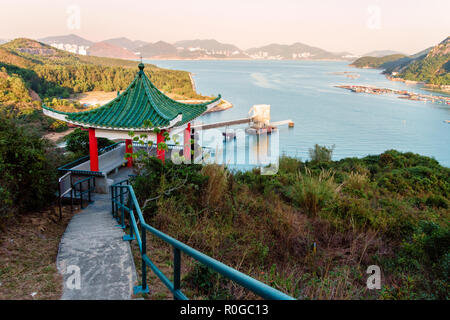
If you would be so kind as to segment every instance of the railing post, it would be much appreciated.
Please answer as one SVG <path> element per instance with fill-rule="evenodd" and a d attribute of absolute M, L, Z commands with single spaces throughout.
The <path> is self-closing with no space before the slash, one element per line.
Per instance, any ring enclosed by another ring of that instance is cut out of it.
<path fill-rule="evenodd" d="M 83 206 L 83 196 L 82 187 L 82 183 L 79 184 L 80 188 L 80 202 L 81 200 L 80 204 L 80 208 L 83 209 L 84 209 Z"/>
<path fill-rule="evenodd" d="M 91 200 L 91 182 L 90 184 L 91 179 L 89 177 L 88 182 L 88 201 L 89 203 L 93 202 Z"/>
<path fill-rule="evenodd" d="M 61 197 L 62 199 L 61 192 L 61 180 L 59 180 L 58 183 L 58 198 L 59 214 L 59 220 L 63 219 L 62 218 L 62 201 Z"/>
<path fill-rule="evenodd" d="M 130 204 L 129 211 L 129 219 L 130 229 L 130 233 L 129 235 L 131 240 L 135 239 L 134 238 L 133 233 L 133 228 L 131 215 L 134 215 L 134 210 L 133 212 L 134 206 L 133 208 L 133 203 L 130 197 L 130 192 L 129 195 Z"/>
<path fill-rule="evenodd" d="M 173 246 L 174 250 L 174 291 L 180 290 L 181 284 L 181 274 L 180 276 L 181 270 L 181 253 L 179 249 Z M 174 295 L 174 299 L 177 300 L 177 298 L 175 294 Z"/>
<path fill-rule="evenodd" d="M 142 257 L 147 254 L 146 235 L 146 231 L 142 224 L 140 224 L 141 230 L 142 251 L 141 257 L 142 267 L 142 290 L 147 292 L 149 291 L 147 283 L 147 270 L 146 263 Z"/>
<path fill-rule="evenodd" d="M 134 289 L 134 294 L 143 293 L 149 293 L 149 290 L 147 282 L 147 268 L 145 260 L 143 259 L 144 255 L 146 255 L 147 251 L 146 234 L 146 230 L 143 225 L 144 224 L 140 223 L 141 235 L 142 250 L 141 255 L 141 264 L 142 262 L 141 268 L 142 278 L 141 282 L 141 286 L 135 286 Z"/>
<path fill-rule="evenodd" d="M 112 208 L 111 206 L 112 211 L 111 211 L 114 218 L 114 187 L 112 186 L 110 186 L 111 202 L 111 204 Z"/>
<path fill-rule="evenodd" d="M 117 187 L 115 187 L 113 188 L 114 192 L 114 219 L 115 217 L 117 221 L 118 212 L 118 208 L 117 201 L 118 194 Z"/>
<path fill-rule="evenodd" d="M 125 211 L 124 206 L 124 198 L 123 189 L 124 188 L 120 187 L 120 199 L 121 215 L 121 221 L 120 225 L 122 229 L 125 228 L 124 221 L 124 215 Z"/>
<path fill-rule="evenodd" d="M 70 196 L 71 200 L 70 198 L 71 204 L 71 215 L 73 212 L 73 191 L 72 186 L 70 192 Z"/>

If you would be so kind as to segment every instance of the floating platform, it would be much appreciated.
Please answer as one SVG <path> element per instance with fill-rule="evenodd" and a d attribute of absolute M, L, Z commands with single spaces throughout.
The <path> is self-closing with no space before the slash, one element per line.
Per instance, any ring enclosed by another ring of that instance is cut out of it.
<path fill-rule="evenodd" d="M 246 133 L 253 135 L 270 134 L 278 129 L 275 127 L 270 126 L 270 127 L 261 128 L 257 128 L 251 127 L 245 129 Z"/>

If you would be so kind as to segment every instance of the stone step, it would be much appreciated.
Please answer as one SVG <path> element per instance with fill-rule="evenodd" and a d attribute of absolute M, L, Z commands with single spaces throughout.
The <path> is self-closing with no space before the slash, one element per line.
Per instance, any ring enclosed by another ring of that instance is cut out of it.
<path fill-rule="evenodd" d="M 92 194 L 94 202 L 77 214 L 73 216 L 60 242 L 57 260 L 58 269 L 63 276 L 64 284 L 62 299 L 92 300 L 105 299 L 123 300 L 131 298 L 133 286 L 136 285 L 136 272 L 129 242 L 123 240 L 124 232 L 118 225 L 117 220 L 111 215 L 111 200 L 109 195 Z M 80 288 L 68 288 L 67 281 L 73 273 L 67 272 L 67 266 L 78 266 L 80 270 Z"/>

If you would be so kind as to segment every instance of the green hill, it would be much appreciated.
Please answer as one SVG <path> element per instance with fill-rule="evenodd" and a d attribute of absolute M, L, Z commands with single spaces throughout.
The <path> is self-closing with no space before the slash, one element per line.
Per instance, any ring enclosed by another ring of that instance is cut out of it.
<path fill-rule="evenodd" d="M 406 57 L 405 55 L 401 54 L 392 54 L 394 55 L 389 55 L 382 57 L 376 57 L 368 56 L 362 57 L 353 62 L 351 65 L 352 66 L 359 68 L 382 68 L 385 64 L 394 62 Z"/>
<path fill-rule="evenodd" d="M 450 37 L 448 37 L 437 45 L 410 56 L 400 55 L 390 55 L 382 57 L 362 57 L 353 62 L 351 66 L 362 68 L 372 68 L 383 69 L 385 74 L 392 75 L 395 73 L 397 77 L 407 80 L 424 82 L 431 85 L 444 86 L 450 86 Z"/>
<path fill-rule="evenodd" d="M 418 59 L 407 65 L 401 72 L 399 76 L 406 80 L 421 81 L 435 85 L 450 85 L 450 37 L 447 37 L 446 39 L 432 49 L 424 56 L 420 59 Z"/>
<path fill-rule="evenodd" d="M 70 94 L 95 90 L 110 91 L 124 90 L 134 78 L 137 68 L 137 62 L 126 60 L 78 55 L 63 51 L 33 40 L 21 38 L 7 43 L 0 46 L 0 67 L 4 68 L 9 75 L 17 75 L 26 83 L 27 87 L 38 93 L 41 98 L 50 97 L 56 97 L 67 98 Z M 191 98 L 199 98 L 193 89 L 188 72 L 162 69 L 148 63 L 145 70 L 151 77 L 156 86 L 162 90 L 170 93 Z"/>

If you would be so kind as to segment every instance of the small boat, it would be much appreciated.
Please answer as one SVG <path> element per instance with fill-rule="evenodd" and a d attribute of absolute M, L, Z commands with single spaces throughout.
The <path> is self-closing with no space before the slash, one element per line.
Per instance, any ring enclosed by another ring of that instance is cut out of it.
<path fill-rule="evenodd" d="M 228 141 L 234 139 L 236 139 L 236 133 L 234 132 L 223 132 L 222 134 L 224 137 L 224 141 Z"/>

